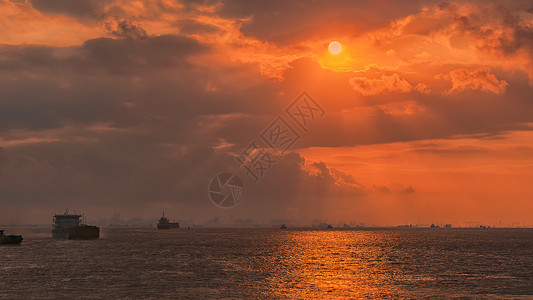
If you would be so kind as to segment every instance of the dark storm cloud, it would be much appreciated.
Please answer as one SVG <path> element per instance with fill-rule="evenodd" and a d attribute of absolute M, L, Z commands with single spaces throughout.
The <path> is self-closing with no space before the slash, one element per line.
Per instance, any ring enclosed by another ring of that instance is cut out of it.
<path fill-rule="evenodd" d="M 55 47 L 41 46 L 24 46 L 4 45 L 0 45 L 0 70 L 5 71 L 14 70 L 12 71 L 23 70 L 27 70 L 36 67 L 42 67 L 40 66 L 48 67 L 57 66 L 58 62 L 54 55 L 58 51 Z"/>
<path fill-rule="evenodd" d="M 198 54 L 208 49 L 207 47 L 187 37 L 172 35 L 164 35 L 148 38 L 140 39 L 120 39 L 100 38 L 87 41 L 80 47 L 80 51 L 85 54 L 88 63 L 96 63 L 103 69 L 107 69 L 113 72 L 128 72 L 136 68 L 155 69 L 173 67 L 177 65 L 186 63 L 186 58 L 191 55 Z"/>
<path fill-rule="evenodd" d="M 290 153 L 278 159 L 278 161 L 259 183 L 246 185 L 246 202 L 242 204 L 243 208 L 254 212 L 253 218 L 257 218 L 268 215 L 267 220 L 278 218 L 293 218 L 298 220 L 301 224 L 323 216 L 326 210 L 335 211 L 342 211 L 342 207 L 346 205 L 346 201 L 350 202 L 350 207 L 356 207 L 366 201 L 365 197 L 368 193 L 367 188 L 361 185 L 350 175 L 329 167 L 324 162 L 318 162 L 307 164 L 304 158 L 296 153 Z M 245 175 L 240 175 L 245 179 Z"/>
<path fill-rule="evenodd" d="M 456 5 L 438 0 L 434 1 L 411 1 L 407 2 L 387 1 L 372 2 L 368 1 L 352 1 L 346 0 L 302 2 L 298 1 L 262 1 L 226 0 L 217 12 L 222 16 L 230 18 L 252 18 L 242 24 L 242 31 L 245 35 L 255 37 L 262 40 L 284 45 L 317 37 L 326 38 L 334 36 L 355 36 L 381 27 L 385 27 L 395 20 L 410 15 L 419 13 L 423 7 L 439 6 L 441 10 L 456 10 Z M 525 11 L 529 6 L 529 2 L 525 0 L 507 3 L 507 8 L 513 12 Z M 486 5 L 498 5 L 499 1 L 486 1 Z M 475 4 L 479 2 L 470 1 Z"/>
<path fill-rule="evenodd" d="M 4 167 L 6 158 L 5 157 L 4 149 L 1 146 L 0 149 L 0 175 Z"/>
<path fill-rule="evenodd" d="M 128 139 L 122 134 L 97 134 L 99 141 L 71 141 L 25 145 L 10 147 L 6 154 L 7 160 L 2 164 L 3 170 L 0 180 L 0 197 L 4 205 L 16 204 L 22 206 L 37 207 L 44 211 L 69 206 L 83 209 L 91 215 L 106 215 L 106 211 L 144 211 L 149 214 L 166 207 L 171 207 L 170 212 L 180 206 L 179 217 L 192 218 L 198 223 L 221 213 L 207 198 L 207 186 L 210 179 L 221 171 L 236 171 L 246 182 L 246 197 L 233 212 L 237 215 L 252 217 L 257 220 L 268 220 L 283 217 L 297 217 L 301 220 L 315 218 L 321 215 L 320 208 L 336 206 L 337 200 L 343 197 L 363 197 L 366 193 L 365 188 L 354 181 L 350 176 L 319 163 L 311 165 L 313 172 L 309 172 L 302 157 L 294 153 L 278 159 L 273 169 L 257 184 L 253 184 L 236 166 L 232 155 L 203 146 L 195 147 L 185 146 L 181 151 L 177 142 L 176 147 L 146 142 L 142 135 L 132 133 Z M 300 208 L 295 212 L 294 207 Z"/>
<path fill-rule="evenodd" d="M 503 39 L 500 41 L 502 49 L 507 53 L 513 53 L 520 49 L 524 48 L 528 51 L 533 51 L 533 27 L 523 25 L 518 18 L 510 14 L 508 14 L 505 20 L 506 25 L 510 28 L 512 28 L 514 32 L 512 40 L 507 40 Z"/>
<path fill-rule="evenodd" d="M 31 3 L 34 8 L 44 13 L 69 15 L 74 17 L 83 18 L 100 19 L 104 17 L 105 11 L 105 6 L 116 1 L 114 0 L 78 0 L 74 1 L 64 0 L 31 0 Z"/>
<path fill-rule="evenodd" d="M 387 25 L 391 20 L 408 14 L 415 13 L 420 9 L 420 3 L 415 2 L 403 3 L 392 1 L 381 1 L 377 4 L 366 1 L 350 1 L 346 0 L 326 1 L 314 1 L 310 2 L 302 1 L 260 1 L 230 0 L 225 1 L 219 12 L 222 16 L 232 18 L 245 18 L 252 17 L 251 21 L 243 23 L 242 32 L 247 35 L 278 44 L 287 44 L 318 36 L 326 37 L 333 32 L 338 36 L 358 34 L 379 27 Z"/>
<path fill-rule="evenodd" d="M 163 111 L 155 112 L 150 102 L 166 101 L 166 107 L 172 106 L 178 109 L 180 98 L 184 97 L 183 101 L 198 101 L 198 87 L 183 81 L 183 76 L 179 74 L 188 71 L 190 76 L 196 76 L 191 68 L 187 66 L 186 60 L 191 56 L 203 53 L 208 48 L 192 40 L 181 36 L 164 35 L 138 40 L 101 38 L 87 41 L 79 47 L 61 48 L 38 46 L 0 46 L 0 73 L 2 90 L 0 100 L 0 128 L 6 129 L 13 128 L 43 129 L 60 127 L 75 123 L 88 124 L 101 121 L 112 122 L 117 126 L 128 126 L 135 122 L 154 122 Z M 157 70 L 170 70 L 179 68 L 177 85 L 165 84 L 165 75 L 154 75 L 154 78 L 146 75 Z M 139 83 L 162 86 L 153 93 L 139 94 L 140 89 L 132 88 Z M 179 85 L 183 86 L 181 93 L 168 98 L 173 92 Z M 105 77 L 110 74 L 124 74 L 110 80 Z M 154 112 L 149 117 L 145 114 L 150 111 Z M 163 76 L 162 80 L 154 79 L 158 76 Z M 136 83 L 136 76 L 141 81 Z M 191 96 L 184 96 L 184 91 Z M 180 103 L 187 108 L 188 104 Z"/>
<path fill-rule="evenodd" d="M 188 2 L 155 0 L 147 1 L 143 1 L 138 5 L 116 0 L 81 0 L 77 1 L 55 0 L 30 0 L 32 7 L 45 14 L 64 15 L 74 18 L 85 24 L 104 22 L 119 22 L 131 18 L 133 19 L 156 20 L 160 18 L 162 14 L 168 13 L 185 14 L 196 11 L 204 5 L 209 4 L 207 0 L 205 4 L 197 1 Z"/>
<path fill-rule="evenodd" d="M 185 62 L 188 57 L 204 53 L 209 47 L 199 43 L 195 40 L 187 37 L 175 35 L 166 35 L 146 37 L 141 28 L 131 28 L 129 23 L 118 29 L 116 34 L 127 38 L 123 39 L 99 38 L 86 41 L 80 47 L 59 48 L 48 46 L 20 46 L 0 45 L 0 67 L 4 70 L 17 70 L 47 68 L 43 71 L 60 70 L 66 70 L 82 73 L 99 71 L 105 69 L 114 72 L 130 72 L 142 67 L 146 69 L 155 69 L 172 67 Z"/>

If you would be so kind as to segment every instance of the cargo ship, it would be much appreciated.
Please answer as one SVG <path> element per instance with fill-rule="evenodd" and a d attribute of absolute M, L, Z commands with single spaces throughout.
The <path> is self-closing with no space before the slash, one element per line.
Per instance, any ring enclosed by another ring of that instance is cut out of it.
<path fill-rule="evenodd" d="M 58 214 L 54 215 L 53 219 L 54 223 L 52 233 L 54 239 L 99 239 L 100 230 L 98 226 L 91 226 L 84 223 L 80 222 L 82 215 L 76 214 L 69 214 L 68 210 L 63 214 Z"/>
<path fill-rule="evenodd" d="M 4 230 L 0 230 L 0 244 L 19 244 L 21 243 L 23 239 L 21 235 L 4 235 Z"/>
<path fill-rule="evenodd" d="M 163 216 L 159 219 L 159 223 L 157 224 L 157 228 L 160 229 L 170 229 L 179 228 L 179 222 L 169 222 L 168 218 L 165 217 L 165 216 L 163 211 Z"/>

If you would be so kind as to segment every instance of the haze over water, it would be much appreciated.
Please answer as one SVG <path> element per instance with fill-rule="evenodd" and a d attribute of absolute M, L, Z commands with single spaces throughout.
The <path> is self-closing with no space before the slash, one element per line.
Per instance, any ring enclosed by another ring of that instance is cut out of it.
<path fill-rule="evenodd" d="M 154 229 L 104 228 L 102 240 L 84 241 L 54 240 L 50 238 L 49 228 L 14 229 L 24 234 L 25 239 L 21 246 L 0 247 L 0 280 L 2 286 L 1 299 L 103 298 L 180 298 L 184 299 L 261 298 L 287 299 L 364 298 L 372 299 L 381 298 L 437 299 L 454 297 L 530 299 L 533 295 L 533 229 L 371 229 L 341 230 L 217 229 L 198 228 L 163 231 Z"/>

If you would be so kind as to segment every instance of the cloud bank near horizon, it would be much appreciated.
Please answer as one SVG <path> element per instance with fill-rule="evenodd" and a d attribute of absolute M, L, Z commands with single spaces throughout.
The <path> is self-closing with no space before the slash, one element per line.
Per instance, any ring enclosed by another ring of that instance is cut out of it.
<path fill-rule="evenodd" d="M 203 221 L 215 218 L 269 220 L 284 218 L 304 222 L 319 219 L 383 224 L 512 220 L 533 223 L 523 212 L 530 208 L 531 191 L 523 187 L 533 177 L 529 167 L 533 165 L 529 136 L 533 122 L 533 15 L 528 1 L 501 4 L 497 1 L 481 2 L 368 3 L 355 6 L 349 1 L 305 5 L 298 3 L 231 1 L 161 1 L 137 2 L 122 0 L 96 1 L 1 1 L 0 74 L 0 205 L 0 218 L 7 223 L 50 219 L 41 213 L 71 206 L 108 219 L 118 210 L 127 218 L 147 213 L 156 218 L 162 209 L 181 217 Z M 247 184 L 245 201 L 233 210 L 221 211 L 212 205 L 206 195 L 207 183 L 218 172 L 236 168 L 233 158 L 305 89 L 327 112 L 294 147 L 259 184 Z M 464 181 L 453 181 L 483 168 L 491 170 L 484 179 L 476 174 L 467 188 Z M 343 52 L 335 57 L 326 52 L 331 39 L 343 42 Z M 465 203 L 478 203 L 480 198 L 488 199 L 486 209 Z M 509 190 L 509 199 L 499 191 Z M 443 161 L 451 168 L 444 171 Z"/>

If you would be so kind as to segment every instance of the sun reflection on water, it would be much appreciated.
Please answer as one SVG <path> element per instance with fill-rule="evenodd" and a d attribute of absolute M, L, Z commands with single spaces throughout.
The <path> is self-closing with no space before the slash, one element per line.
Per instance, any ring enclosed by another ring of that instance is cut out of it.
<path fill-rule="evenodd" d="M 279 249 L 278 260 L 272 261 L 269 267 L 273 276 L 270 280 L 275 297 L 289 296 L 319 298 L 325 295 L 332 298 L 355 297 L 379 297 L 380 291 L 386 289 L 390 295 L 391 290 L 396 289 L 391 282 L 395 272 L 387 264 L 383 259 L 383 249 L 380 244 L 383 237 L 372 232 L 360 231 L 288 231 L 284 237 Z"/>

